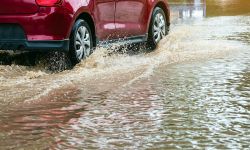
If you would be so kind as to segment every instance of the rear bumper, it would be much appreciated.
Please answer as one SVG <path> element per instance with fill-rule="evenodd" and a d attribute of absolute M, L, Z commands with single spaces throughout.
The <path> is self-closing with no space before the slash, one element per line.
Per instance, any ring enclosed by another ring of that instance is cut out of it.
<path fill-rule="evenodd" d="M 23 29 L 20 25 L 16 24 L 0 24 L 0 50 L 17 50 L 36 51 L 48 51 L 52 50 L 57 51 L 68 51 L 69 49 L 69 41 L 68 39 L 56 40 L 50 40 L 52 39 L 47 40 L 42 39 L 42 38 L 38 40 L 28 40 L 26 37 L 25 31 Z"/>
<path fill-rule="evenodd" d="M 52 50 L 57 51 L 69 51 L 69 37 L 71 30 L 72 17 L 71 13 L 66 8 L 62 7 L 40 7 L 38 12 L 34 14 L 5 15 L 0 15 L 0 50 L 15 50 L 38 51 L 48 51 Z"/>
<path fill-rule="evenodd" d="M 14 50 L 31 51 L 39 51 L 43 52 L 50 51 L 62 51 L 66 52 L 69 51 L 69 40 L 58 40 L 40 41 L 36 41 L 18 40 L 0 40 L 0 50 Z"/>
<path fill-rule="evenodd" d="M 67 9 L 64 7 L 40 7 L 38 12 L 34 14 L 18 14 L 4 15 L 0 15 L 0 26 L 5 24 L 12 25 L 18 25 L 23 30 L 25 38 L 28 41 L 38 41 L 43 40 L 41 41 L 54 40 L 61 40 L 68 39 L 71 31 L 72 22 L 73 18 L 72 12 L 71 12 Z"/>

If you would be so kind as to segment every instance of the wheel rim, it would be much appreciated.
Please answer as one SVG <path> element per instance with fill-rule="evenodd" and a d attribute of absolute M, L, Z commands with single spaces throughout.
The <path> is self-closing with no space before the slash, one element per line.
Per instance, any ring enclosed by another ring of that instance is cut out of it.
<path fill-rule="evenodd" d="M 157 44 L 166 34 L 166 22 L 163 15 L 164 14 L 158 13 L 155 18 L 154 21 L 154 28 L 153 26 L 154 31 L 153 29 L 154 35 L 154 39 Z"/>
<path fill-rule="evenodd" d="M 79 27 L 77 31 L 75 43 L 76 47 L 76 55 L 79 60 L 81 60 L 81 59 L 89 56 L 91 51 L 90 38 L 90 34 L 88 30 L 85 26 L 80 26 L 82 27 Z"/>

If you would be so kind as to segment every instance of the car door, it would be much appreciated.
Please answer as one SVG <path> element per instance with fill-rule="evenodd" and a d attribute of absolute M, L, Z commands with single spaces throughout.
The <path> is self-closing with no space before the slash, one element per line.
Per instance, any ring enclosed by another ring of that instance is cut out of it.
<path fill-rule="evenodd" d="M 115 22 L 117 36 L 121 38 L 122 37 L 127 37 L 143 35 L 146 33 L 147 17 L 147 1 L 145 0 L 115 0 L 116 2 Z"/>
<path fill-rule="evenodd" d="M 102 41 L 107 40 L 109 40 L 115 38 L 115 29 L 116 31 L 115 24 L 115 16 L 114 18 L 115 10 L 115 0 L 95 0 L 95 5 L 94 14 L 96 25 L 96 35 L 98 39 Z"/>

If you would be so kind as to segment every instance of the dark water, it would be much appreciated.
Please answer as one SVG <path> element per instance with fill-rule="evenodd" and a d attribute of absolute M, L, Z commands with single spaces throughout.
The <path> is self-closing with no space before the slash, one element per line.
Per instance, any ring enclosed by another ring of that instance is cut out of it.
<path fill-rule="evenodd" d="M 250 23 L 247 8 L 247 1 L 242 0 L 236 1 L 231 0 L 209 1 L 198 1 L 172 1 L 171 5 L 172 15 L 172 25 L 170 34 L 160 44 L 156 51 L 149 54 L 128 55 L 124 54 L 106 55 L 105 50 L 101 48 L 92 57 L 78 65 L 73 70 L 55 74 L 49 74 L 38 68 L 33 68 L 17 65 L 8 66 L 0 65 L 0 149 L 126 149 L 250 149 Z M 210 11 L 212 5 L 216 8 L 225 8 L 222 10 Z M 229 10 L 224 7 L 229 5 L 233 8 Z"/>

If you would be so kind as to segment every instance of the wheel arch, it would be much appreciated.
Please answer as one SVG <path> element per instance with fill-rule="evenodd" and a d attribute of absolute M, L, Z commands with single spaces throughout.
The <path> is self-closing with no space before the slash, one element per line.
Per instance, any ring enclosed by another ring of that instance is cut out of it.
<path fill-rule="evenodd" d="M 167 6 L 164 2 L 160 1 L 161 2 L 158 2 L 154 8 L 158 7 L 162 9 L 164 11 L 167 23 L 171 22 L 170 21 L 170 15 L 169 17 L 170 11 L 168 5 Z"/>
<path fill-rule="evenodd" d="M 153 7 L 151 8 L 153 8 L 150 12 L 148 23 L 147 31 L 149 31 L 151 19 L 152 19 L 154 9 L 157 7 L 161 8 L 164 12 L 165 14 L 166 20 L 168 25 L 170 25 L 170 11 L 168 3 L 165 1 L 159 1 L 154 4 L 152 4 Z"/>
<path fill-rule="evenodd" d="M 93 38 L 93 44 L 95 48 L 97 44 L 96 37 L 96 30 L 94 20 L 91 15 L 87 12 L 83 12 L 81 13 L 76 17 L 75 22 L 79 19 L 82 19 L 87 22 L 91 30 Z"/>

